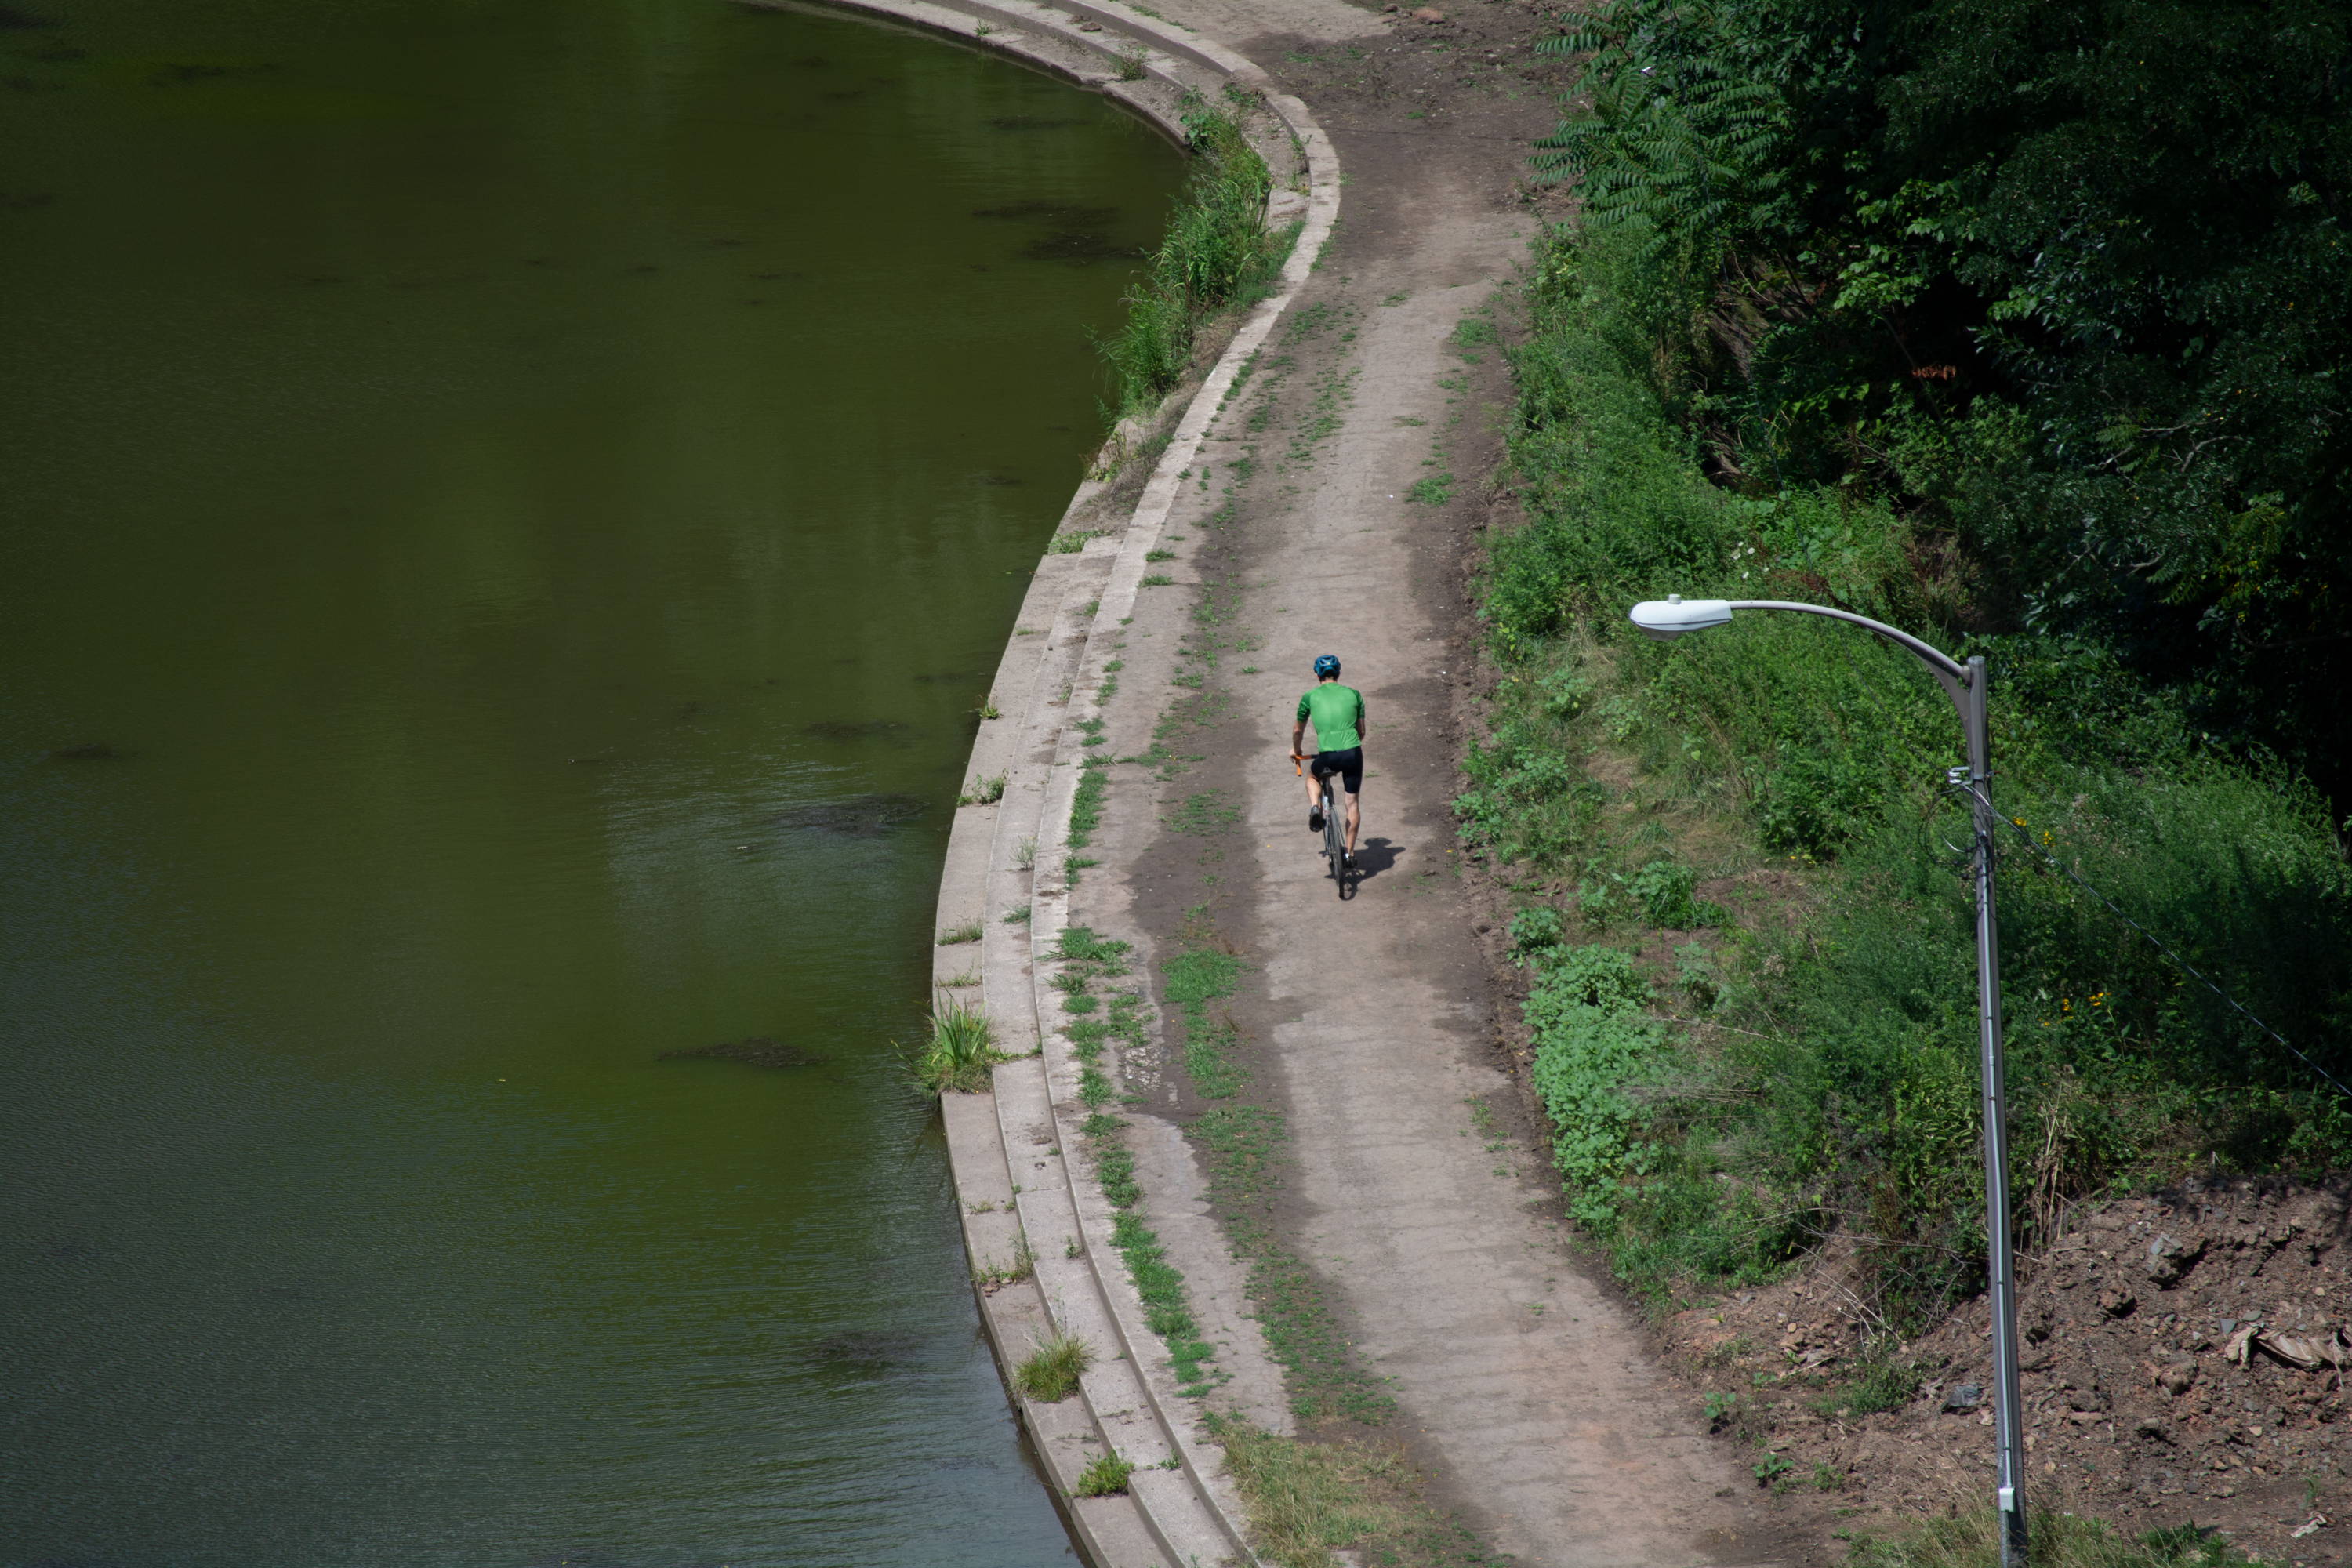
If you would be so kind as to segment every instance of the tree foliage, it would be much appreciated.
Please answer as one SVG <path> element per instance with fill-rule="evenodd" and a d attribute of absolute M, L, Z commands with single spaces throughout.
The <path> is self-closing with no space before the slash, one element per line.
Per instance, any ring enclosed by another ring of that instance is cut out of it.
<path fill-rule="evenodd" d="M 2295 759 L 2333 795 L 2346 785 L 2352 709 L 2338 694 L 2352 668 L 2352 504 L 2345 378 L 2352 354 L 2352 266 L 2344 229 L 2352 171 L 2352 5 L 2315 0 L 1616 0 L 1554 48 L 1586 56 L 1583 105 L 1538 150 L 1538 165 L 1578 182 L 1588 231 L 1625 230 L 1654 283 L 1644 347 L 1669 366 L 1669 411 L 1701 437 L 1716 480 L 1759 498 L 1835 486 L 1892 508 L 1908 525 L 1916 604 L 1954 633 L 2026 632 L 2096 642 L 2184 707 L 2202 731 Z"/>

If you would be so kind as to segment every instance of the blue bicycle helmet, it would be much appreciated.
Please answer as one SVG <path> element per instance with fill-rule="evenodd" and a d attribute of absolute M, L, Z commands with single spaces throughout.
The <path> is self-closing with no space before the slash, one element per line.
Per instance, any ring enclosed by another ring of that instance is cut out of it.
<path fill-rule="evenodd" d="M 1327 653 L 1317 657 L 1313 662 L 1313 672 L 1318 679 L 1336 678 L 1340 672 L 1341 665 L 1338 656 Z"/>

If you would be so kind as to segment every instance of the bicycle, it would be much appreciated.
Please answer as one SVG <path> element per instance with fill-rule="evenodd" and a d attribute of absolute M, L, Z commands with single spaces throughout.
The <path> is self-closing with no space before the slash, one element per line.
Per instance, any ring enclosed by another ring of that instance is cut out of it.
<path fill-rule="evenodd" d="M 1337 885 L 1339 897 L 1343 900 L 1351 897 L 1350 868 L 1346 856 L 1342 805 L 1333 784 L 1333 774 L 1319 774 L 1321 807 L 1323 821 L 1323 849 L 1328 873 Z M 1295 774 L 1304 774 L 1306 763 L 1294 761 Z"/>

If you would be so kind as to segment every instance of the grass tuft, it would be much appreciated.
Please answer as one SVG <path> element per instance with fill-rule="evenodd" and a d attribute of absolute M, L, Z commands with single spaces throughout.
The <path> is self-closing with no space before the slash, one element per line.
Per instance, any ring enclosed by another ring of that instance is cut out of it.
<path fill-rule="evenodd" d="M 1096 1457 L 1083 1470 L 1078 1479 L 1075 1495 L 1084 1498 L 1125 1495 L 1129 1489 L 1129 1479 L 1137 1467 L 1131 1462 L 1122 1459 L 1114 1452 L 1106 1452 Z"/>
<path fill-rule="evenodd" d="M 1022 1394 L 1041 1403 L 1056 1403 L 1077 1392 L 1082 1373 L 1093 1363 L 1094 1352 L 1086 1341 L 1057 1331 L 1033 1342 L 1032 1353 L 1022 1361 L 1015 1372 L 1014 1382 Z"/>
<path fill-rule="evenodd" d="M 1090 845 L 1093 834 L 1099 826 L 1103 800 L 1108 789 L 1109 759 L 1103 757 L 1088 757 L 1081 764 L 1081 772 L 1073 797 L 1069 827 L 1066 842 L 1070 848 L 1084 848 Z"/>
<path fill-rule="evenodd" d="M 974 1263 L 971 1271 L 972 1281 L 986 1293 L 1003 1285 L 1025 1282 L 1034 1276 L 1034 1255 L 1025 1232 L 1016 1237 L 1013 1259 L 1005 1266 L 984 1268 Z"/>
<path fill-rule="evenodd" d="M 959 797 L 959 805 L 969 805 L 995 804 L 1003 798 L 1007 776 L 1000 773 L 992 776 L 974 778 Z"/>
<path fill-rule="evenodd" d="M 940 930 L 937 937 L 937 945 L 955 945 L 981 941 L 982 933 L 982 922 L 973 921 Z"/>
<path fill-rule="evenodd" d="M 975 1092 L 989 1087 L 991 1067 L 1009 1058 L 998 1048 L 992 1024 L 985 1014 L 955 999 L 942 1000 L 930 1015 L 931 1036 L 915 1064 L 918 1079 L 932 1093 Z"/>

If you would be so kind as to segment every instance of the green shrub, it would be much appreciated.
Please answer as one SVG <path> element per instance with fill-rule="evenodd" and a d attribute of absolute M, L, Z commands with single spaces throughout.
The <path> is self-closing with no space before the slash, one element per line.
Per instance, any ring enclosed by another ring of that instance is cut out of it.
<path fill-rule="evenodd" d="M 1720 907 L 1695 897 L 1696 872 L 1664 858 L 1645 864 L 1628 882 L 1628 890 L 1641 904 L 1650 924 L 1659 927 L 1685 929 L 1720 925 L 1726 917 Z"/>
<path fill-rule="evenodd" d="M 1624 953 L 1598 946 L 1562 949 L 1541 968 L 1522 1009 L 1536 1048 L 1530 1079 L 1553 1122 L 1553 1160 L 1563 1174 L 1577 1217 L 1605 1235 L 1612 1226 L 1623 1177 L 1644 1165 L 1631 1136 L 1638 1112 L 1623 1089 L 1663 1044 L 1664 1027 L 1644 1018 L 1640 1010 L 1650 992 Z"/>
<path fill-rule="evenodd" d="M 1537 966 L 1555 957 L 1565 938 L 1565 918 L 1557 908 L 1539 907 L 1520 910 L 1511 917 L 1508 927 L 1513 960 L 1524 966 Z"/>

